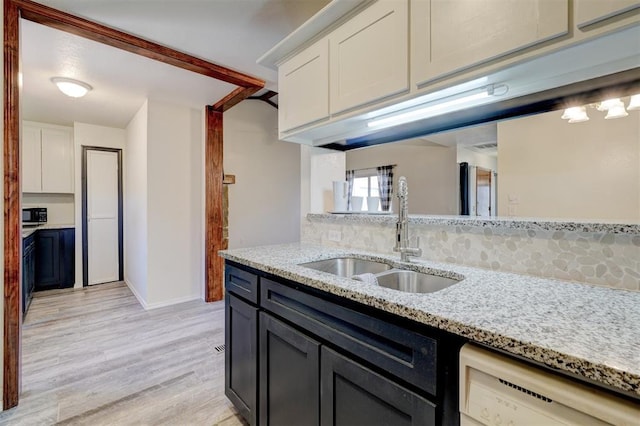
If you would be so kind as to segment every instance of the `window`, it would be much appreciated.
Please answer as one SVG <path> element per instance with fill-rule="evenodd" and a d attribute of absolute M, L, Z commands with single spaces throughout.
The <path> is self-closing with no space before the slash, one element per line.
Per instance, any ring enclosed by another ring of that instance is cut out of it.
<path fill-rule="evenodd" d="M 356 196 L 363 197 L 363 202 L 362 209 L 367 211 L 368 207 L 367 202 L 367 197 L 379 197 L 378 177 L 376 169 L 365 169 L 356 171 L 353 188 L 352 196 Z"/>

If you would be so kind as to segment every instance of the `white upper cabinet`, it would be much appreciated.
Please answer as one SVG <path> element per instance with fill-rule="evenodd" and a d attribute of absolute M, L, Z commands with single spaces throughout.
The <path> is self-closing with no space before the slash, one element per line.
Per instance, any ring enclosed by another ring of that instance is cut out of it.
<path fill-rule="evenodd" d="M 74 193 L 73 176 L 74 167 L 73 156 L 73 143 L 71 135 L 69 131 L 43 128 L 41 133 L 42 151 L 42 192 L 53 193 Z"/>
<path fill-rule="evenodd" d="M 482 63 L 496 59 L 569 33 L 569 0 L 413 0 L 411 5 L 413 81 L 419 85 Z"/>
<path fill-rule="evenodd" d="M 22 192 L 42 192 L 41 181 L 41 169 L 42 165 L 41 160 L 41 145 L 40 128 L 24 125 L 22 131 L 22 167 L 21 171 L 22 181 Z"/>
<path fill-rule="evenodd" d="M 329 68 L 328 40 L 326 38 L 314 44 L 281 65 L 278 70 L 279 80 L 279 127 L 280 133 L 303 125 L 313 123 L 329 117 Z"/>
<path fill-rule="evenodd" d="M 408 0 L 378 0 L 331 33 L 329 37 L 330 69 L 330 110 L 333 115 L 350 109 L 409 90 L 408 70 L 409 66 L 408 51 Z"/>
<path fill-rule="evenodd" d="M 574 0 L 576 17 L 575 18 L 577 27 L 582 28 L 622 14 L 640 8 L 640 1 L 636 0 Z"/>
<path fill-rule="evenodd" d="M 74 146 L 71 128 L 33 123 L 23 125 L 22 140 L 22 192 L 41 193 L 74 193 Z"/>

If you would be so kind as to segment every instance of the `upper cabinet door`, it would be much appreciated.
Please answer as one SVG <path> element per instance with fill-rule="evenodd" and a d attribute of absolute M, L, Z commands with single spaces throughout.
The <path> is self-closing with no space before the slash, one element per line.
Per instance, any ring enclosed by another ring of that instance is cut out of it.
<path fill-rule="evenodd" d="M 28 126 L 24 125 L 22 131 L 22 161 L 21 159 L 22 169 L 21 173 L 22 179 L 22 192 L 37 193 L 42 192 L 41 169 L 41 153 L 40 128 Z"/>
<path fill-rule="evenodd" d="M 636 0 L 574 0 L 576 21 L 578 28 L 582 28 L 599 22 L 629 11 L 640 8 L 640 1 Z"/>
<path fill-rule="evenodd" d="M 569 0 L 412 0 L 412 38 L 413 82 L 419 86 L 427 82 L 506 55 L 567 34 L 569 30 Z"/>
<path fill-rule="evenodd" d="M 42 128 L 41 132 L 42 140 L 42 192 L 53 193 L 73 193 L 73 178 L 74 174 L 73 147 L 73 140 L 70 132 L 65 130 Z"/>
<path fill-rule="evenodd" d="M 313 123 L 329 117 L 328 40 L 323 39 L 304 50 L 279 66 L 279 131 L 283 132 L 304 125 Z"/>
<path fill-rule="evenodd" d="M 409 91 L 408 70 L 408 0 L 379 0 L 331 33 L 330 38 L 330 65 L 331 113 L 334 114 L 394 95 Z"/>

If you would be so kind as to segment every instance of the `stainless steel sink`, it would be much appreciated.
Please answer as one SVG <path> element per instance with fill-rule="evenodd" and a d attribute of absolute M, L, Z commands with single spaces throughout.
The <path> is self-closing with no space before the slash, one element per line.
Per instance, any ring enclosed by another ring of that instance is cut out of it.
<path fill-rule="evenodd" d="M 335 258 L 299 264 L 302 266 L 316 270 L 329 273 L 343 277 L 351 278 L 352 276 L 366 273 L 377 274 L 391 269 L 391 266 L 385 263 L 350 257 L 342 257 L 338 258 Z"/>
<path fill-rule="evenodd" d="M 461 280 L 434 275 L 412 271 L 394 269 L 376 275 L 379 287 L 380 286 L 404 292 L 415 293 L 429 293 L 441 290 L 459 282 Z"/>

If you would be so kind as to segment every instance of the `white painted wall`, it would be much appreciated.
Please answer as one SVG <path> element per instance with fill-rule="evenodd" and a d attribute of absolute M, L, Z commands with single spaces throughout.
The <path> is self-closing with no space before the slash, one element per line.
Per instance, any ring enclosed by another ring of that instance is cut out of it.
<path fill-rule="evenodd" d="M 345 171 L 346 157 L 344 152 L 340 152 L 321 148 L 301 146 L 301 168 L 305 171 L 301 180 L 301 200 L 305 200 L 301 208 L 301 212 L 305 217 L 307 213 L 322 213 L 334 210 L 333 195 L 333 181 L 342 181 L 346 179 Z"/>
<path fill-rule="evenodd" d="M 148 100 L 138 112 L 127 127 L 125 174 L 125 280 L 143 306 L 150 309 L 200 298 L 204 284 L 204 260 L 203 225 L 204 217 L 203 194 L 203 151 L 204 137 L 202 112 L 178 105 Z"/>
<path fill-rule="evenodd" d="M 408 182 L 409 194 L 409 213 L 416 214 L 451 215 L 457 214 L 458 198 L 456 151 L 456 147 L 422 146 L 412 143 L 394 143 L 348 151 L 346 155 L 346 169 L 362 169 L 395 164 L 394 175 L 394 188 L 397 188 L 397 181 L 400 176 L 405 176 Z M 397 200 L 393 200 L 394 206 Z"/>
<path fill-rule="evenodd" d="M 74 194 L 50 194 L 22 193 L 22 208 L 37 207 L 43 207 L 47 208 L 47 223 L 57 225 L 73 225 L 75 220 Z"/>
<path fill-rule="evenodd" d="M 203 143 L 202 120 L 202 112 L 188 108 L 149 100 L 148 121 L 147 158 L 148 209 L 147 213 L 148 239 L 148 284 L 147 303 L 149 307 L 164 305 L 200 298 L 202 285 L 200 270 L 193 270 L 194 258 L 202 265 L 203 253 L 199 250 L 200 245 L 193 242 L 202 239 L 202 232 L 197 232 L 198 228 L 192 225 L 192 221 L 199 223 L 204 211 L 201 196 L 201 172 L 203 165 L 202 157 L 194 161 L 193 151 L 199 151 Z"/>
<path fill-rule="evenodd" d="M 562 110 L 498 123 L 498 201 L 500 214 L 527 217 L 579 218 L 593 220 L 630 221 L 635 222 L 640 221 L 640 111 L 629 111 L 628 117 L 611 120 L 604 120 L 605 114 L 594 110 L 589 110 L 590 120 L 582 123 L 570 124 L 560 118 Z"/>
<path fill-rule="evenodd" d="M 494 171 L 497 171 L 498 164 L 498 160 L 497 156 L 493 156 L 487 155 L 467 149 L 462 146 L 458 146 L 456 149 L 457 154 L 457 163 L 467 162 L 470 165 L 476 166 Z"/>
<path fill-rule="evenodd" d="M 74 122 L 74 146 L 75 180 L 74 184 L 75 192 L 75 204 L 74 213 L 75 219 L 70 223 L 75 223 L 75 270 L 75 288 L 81 288 L 83 284 L 82 281 L 83 267 L 82 262 L 82 236 L 84 231 L 82 228 L 82 189 L 81 181 L 82 173 L 82 146 L 87 146 L 123 149 L 123 163 L 126 157 L 125 153 L 126 131 L 122 129 L 107 127 L 84 123 Z"/>
<path fill-rule="evenodd" d="M 246 100 L 224 113 L 223 129 L 224 133 L 224 172 L 236 176 L 236 183 L 229 186 L 229 247 L 233 248 L 300 241 L 300 187 L 301 183 L 300 162 L 300 145 L 279 141 L 277 129 L 277 110 L 264 102 Z"/>
<path fill-rule="evenodd" d="M 147 129 L 148 103 L 145 102 L 127 126 L 126 131 L 126 150 L 127 154 L 124 158 L 124 209 L 124 269 L 125 281 L 139 300 L 147 300 L 147 210 Z"/>

